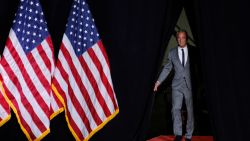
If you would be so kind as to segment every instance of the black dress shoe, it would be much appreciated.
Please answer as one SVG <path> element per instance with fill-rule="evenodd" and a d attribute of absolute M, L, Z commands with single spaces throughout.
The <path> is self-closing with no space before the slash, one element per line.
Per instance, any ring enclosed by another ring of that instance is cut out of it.
<path fill-rule="evenodd" d="M 187 139 L 186 137 L 185 141 L 191 141 L 191 139 Z"/>
<path fill-rule="evenodd" d="M 181 141 L 182 137 L 183 136 L 178 135 L 176 136 L 174 141 Z"/>

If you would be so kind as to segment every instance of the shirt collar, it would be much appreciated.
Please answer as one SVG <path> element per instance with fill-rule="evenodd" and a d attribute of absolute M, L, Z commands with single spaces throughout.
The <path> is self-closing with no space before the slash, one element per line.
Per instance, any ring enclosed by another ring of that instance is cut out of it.
<path fill-rule="evenodd" d="M 183 48 L 182 48 L 179 46 L 178 45 L 178 49 L 184 49 L 184 51 L 187 47 L 187 45 Z"/>

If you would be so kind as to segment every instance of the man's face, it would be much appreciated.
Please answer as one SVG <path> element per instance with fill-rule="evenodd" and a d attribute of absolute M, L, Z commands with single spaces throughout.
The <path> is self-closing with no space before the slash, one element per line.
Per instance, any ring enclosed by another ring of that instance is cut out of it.
<path fill-rule="evenodd" d="M 186 36 L 185 32 L 181 32 L 177 34 L 177 41 L 179 46 L 181 47 L 185 47 L 187 43 Z"/>

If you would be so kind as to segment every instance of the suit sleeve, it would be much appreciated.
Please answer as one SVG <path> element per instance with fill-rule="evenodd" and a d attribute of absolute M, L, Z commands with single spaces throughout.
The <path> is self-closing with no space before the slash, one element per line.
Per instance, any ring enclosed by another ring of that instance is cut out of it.
<path fill-rule="evenodd" d="M 172 65 L 172 61 L 171 50 L 168 55 L 167 62 L 164 66 L 159 76 L 158 80 L 160 83 L 161 84 L 167 77 L 171 71 L 173 66 Z"/>

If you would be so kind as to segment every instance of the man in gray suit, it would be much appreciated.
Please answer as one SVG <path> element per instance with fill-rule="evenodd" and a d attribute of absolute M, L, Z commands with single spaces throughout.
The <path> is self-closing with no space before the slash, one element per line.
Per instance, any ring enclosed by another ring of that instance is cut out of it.
<path fill-rule="evenodd" d="M 175 141 L 181 141 L 182 137 L 182 122 L 181 111 L 183 99 L 184 98 L 187 111 L 187 119 L 186 132 L 185 137 L 186 141 L 191 141 L 192 135 L 194 128 L 193 102 L 192 97 L 191 75 L 190 74 L 190 65 L 189 48 L 187 44 L 187 32 L 183 30 L 176 33 L 176 37 L 178 44 L 178 46 L 170 50 L 169 54 L 168 55 L 168 61 L 166 65 L 164 66 L 162 71 L 154 87 L 154 91 L 157 91 L 158 88 L 161 83 L 165 80 L 172 69 L 174 69 L 174 76 L 172 82 L 172 110 L 173 128 L 175 136 Z"/>

